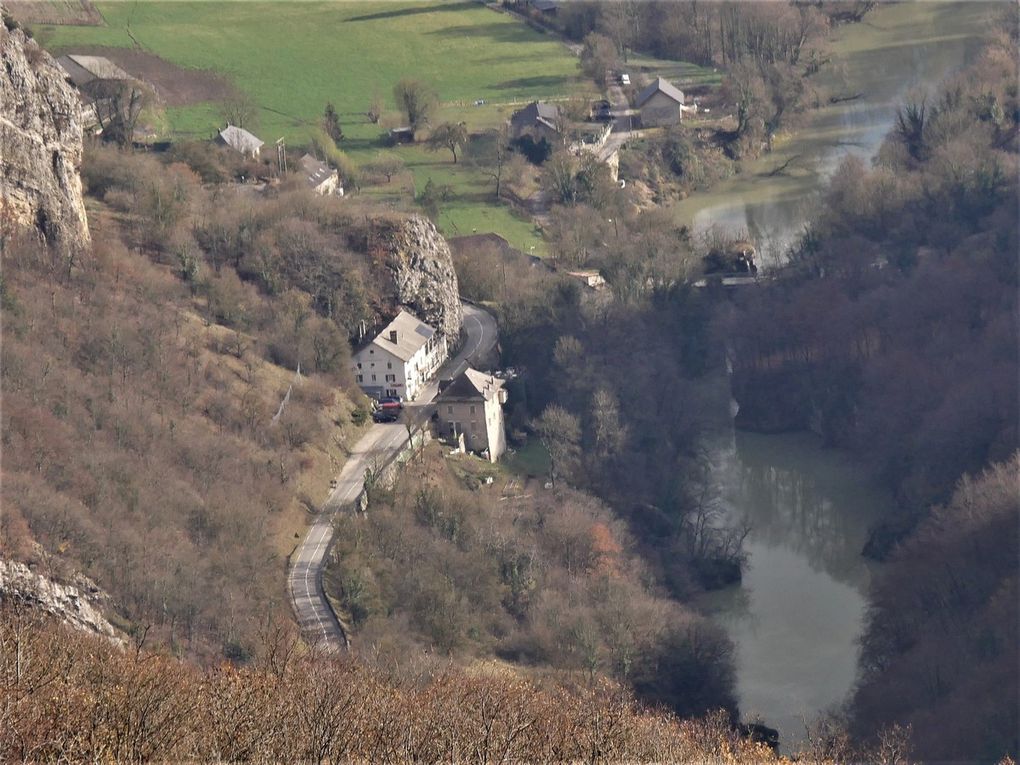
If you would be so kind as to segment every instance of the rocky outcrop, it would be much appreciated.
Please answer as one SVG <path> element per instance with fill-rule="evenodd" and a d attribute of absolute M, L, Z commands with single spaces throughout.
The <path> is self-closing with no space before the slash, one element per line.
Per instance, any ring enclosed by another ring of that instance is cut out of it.
<path fill-rule="evenodd" d="M 50 244 L 66 251 L 81 251 L 89 246 L 89 231 L 82 197 L 80 175 L 83 131 L 80 100 L 52 58 L 13 24 L 0 5 L 3 22 L 0 26 L 0 184 L 0 238 L 26 228 L 37 232 Z"/>
<path fill-rule="evenodd" d="M 423 321 L 436 328 L 453 342 L 458 338 L 462 320 L 458 282 L 448 244 L 429 219 L 415 215 L 396 225 L 386 236 L 386 266 L 391 271 L 396 289 L 396 300 L 410 309 Z"/>
<path fill-rule="evenodd" d="M 95 633 L 117 641 L 121 639 L 118 632 L 102 614 L 100 607 L 110 599 L 89 579 L 80 574 L 76 577 L 74 586 L 61 584 L 32 571 L 26 564 L 0 559 L 0 602 L 9 601 L 19 603 L 55 616 L 74 628 Z"/>

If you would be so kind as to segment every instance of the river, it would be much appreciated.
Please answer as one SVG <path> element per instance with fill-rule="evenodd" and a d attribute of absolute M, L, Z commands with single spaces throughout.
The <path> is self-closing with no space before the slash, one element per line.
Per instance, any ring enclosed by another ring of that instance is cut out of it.
<path fill-rule="evenodd" d="M 745 232 L 758 248 L 760 265 L 766 268 L 782 260 L 783 253 L 802 231 L 822 184 L 846 155 L 853 152 L 865 158 L 874 157 L 893 122 L 897 108 L 909 94 L 932 91 L 947 74 L 960 67 L 980 46 L 978 35 L 996 4 L 978 3 L 907 2 L 882 6 L 871 12 L 861 24 L 840 26 L 833 34 L 832 50 L 833 62 L 819 77 L 826 92 L 842 95 L 862 94 L 860 98 L 806 113 L 792 134 L 778 137 L 775 152 L 744 163 L 742 173 L 718 184 L 706 193 L 696 193 L 673 207 L 678 218 L 691 226 L 696 236 L 714 227 L 733 233 Z M 772 177 L 768 174 L 792 157 L 788 170 Z"/>
<path fill-rule="evenodd" d="M 784 751 L 795 751 L 805 732 L 805 724 L 845 700 L 854 682 L 870 569 L 860 554 L 870 522 L 890 507 L 892 499 L 873 488 L 843 453 L 822 449 L 819 440 L 808 434 L 773 436 L 733 433 L 731 429 L 713 444 L 715 482 L 730 521 L 749 524 L 751 530 L 744 545 L 750 561 L 742 585 L 707 595 L 703 605 L 728 631 L 736 646 L 737 695 L 744 721 L 758 717 L 780 731 Z M 904 3 L 879 7 L 861 24 L 839 29 L 834 44 L 834 66 L 829 76 L 833 92 L 864 93 L 860 99 L 814 111 L 773 153 L 746 164 L 743 173 L 702 194 L 695 194 L 677 205 L 675 212 L 698 232 L 714 226 L 747 231 L 767 266 L 780 261 L 784 250 L 802 230 L 824 181 L 849 151 L 873 157 L 893 123 L 896 107 L 911 91 L 933 90 L 945 76 L 964 64 L 980 47 L 978 36 L 991 8 L 982 4 Z M 770 177 L 766 172 L 792 157 L 797 157 L 786 174 Z"/>
<path fill-rule="evenodd" d="M 711 593 L 703 599 L 703 607 L 723 625 L 735 643 L 738 700 L 744 721 L 758 719 L 780 730 L 784 751 L 802 740 L 806 724 L 844 699 L 856 676 L 858 638 L 866 605 L 865 594 L 870 574 L 869 566 L 860 554 L 870 523 L 891 507 L 892 498 L 877 489 L 838 451 L 822 449 L 814 434 L 764 435 L 737 432 L 715 448 L 715 476 L 729 520 L 752 527 L 744 546 L 750 562 L 741 585 Z"/>

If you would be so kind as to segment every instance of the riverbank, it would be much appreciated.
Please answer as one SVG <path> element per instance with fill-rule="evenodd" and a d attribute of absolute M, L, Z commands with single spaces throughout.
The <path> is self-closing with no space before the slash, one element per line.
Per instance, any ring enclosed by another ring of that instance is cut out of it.
<path fill-rule="evenodd" d="M 695 194 L 671 206 L 676 218 L 700 235 L 715 226 L 736 233 L 746 231 L 757 247 L 765 266 L 775 264 L 809 218 L 814 197 L 823 182 L 849 152 L 869 159 L 876 153 L 894 120 L 896 108 L 912 90 L 928 90 L 954 69 L 962 65 L 979 45 L 979 35 L 994 3 L 934 3 L 910 2 L 877 6 L 862 23 L 837 27 L 833 32 L 832 64 L 819 75 L 823 87 L 834 95 L 862 93 L 860 98 L 823 107 L 804 114 L 799 126 L 777 139 L 775 151 L 741 163 L 741 173 L 715 185 L 709 192 Z M 771 174 L 786 163 L 790 164 L 781 173 Z"/>

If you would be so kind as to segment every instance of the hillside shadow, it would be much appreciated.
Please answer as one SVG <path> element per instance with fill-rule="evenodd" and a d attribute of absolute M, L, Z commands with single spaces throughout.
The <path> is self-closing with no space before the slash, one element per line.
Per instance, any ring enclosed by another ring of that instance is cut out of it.
<path fill-rule="evenodd" d="M 439 5 L 430 5 L 423 7 L 414 7 L 357 16 L 348 18 L 345 22 L 355 22 L 387 19 L 438 12 L 460 11 L 479 7 L 476 2 L 467 1 L 463 2 Z"/>
<path fill-rule="evenodd" d="M 530 88 L 539 88 L 550 89 L 564 84 L 567 78 L 563 76 L 554 76 L 547 75 L 543 76 L 534 76 L 509 80 L 490 86 L 494 89 L 505 90 L 516 90 Z"/>
<path fill-rule="evenodd" d="M 476 39 L 486 37 L 495 42 L 518 43 L 532 43 L 536 41 L 535 31 L 521 24 L 495 23 L 484 23 L 482 24 L 465 24 L 437 29 L 429 32 L 428 34 L 448 38 L 454 36 L 468 37 Z"/>

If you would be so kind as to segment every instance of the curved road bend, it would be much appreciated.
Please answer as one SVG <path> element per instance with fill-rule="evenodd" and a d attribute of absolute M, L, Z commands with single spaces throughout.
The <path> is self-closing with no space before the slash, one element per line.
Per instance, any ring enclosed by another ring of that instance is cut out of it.
<path fill-rule="evenodd" d="M 385 462 L 406 444 L 408 430 L 403 422 L 374 424 L 356 444 L 337 479 L 337 485 L 331 492 L 303 540 L 293 553 L 287 582 L 298 623 L 307 641 L 318 649 L 330 652 L 346 647 L 347 641 L 326 600 L 322 585 L 322 579 L 326 556 L 334 536 L 332 521 L 337 511 L 351 504 L 362 491 L 366 469 Z M 438 380 L 458 375 L 467 365 L 484 361 L 494 349 L 497 339 L 497 329 L 494 317 L 480 308 L 463 303 L 463 325 L 467 338 L 461 351 L 445 363 L 438 374 L 425 388 L 417 400 L 407 404 L 404 417 L 417 421 L 425 416 L 425 411 L 438 392 Z"/>

